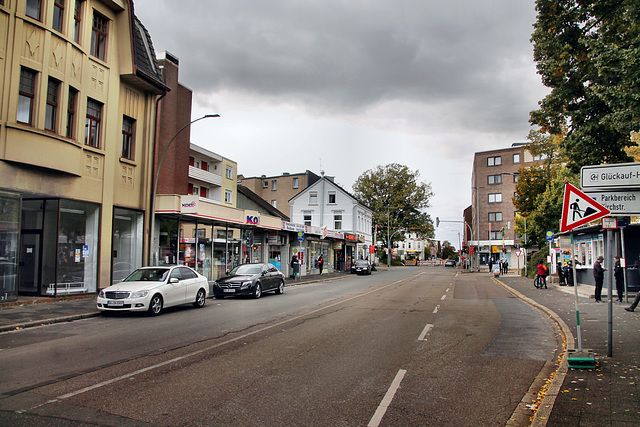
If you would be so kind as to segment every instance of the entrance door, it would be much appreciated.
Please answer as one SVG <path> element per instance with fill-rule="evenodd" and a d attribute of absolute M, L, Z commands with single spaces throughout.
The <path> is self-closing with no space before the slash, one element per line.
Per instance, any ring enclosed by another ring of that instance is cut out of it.
<path fill-rule="evenodd" d="M 31 295 L 38 295 L 40 271 L 40 256 L 42 236 L 41 232 L 25 232 L 23 231 L 21 235 L 20 255 L 19 266 L 19 292 Z"/>

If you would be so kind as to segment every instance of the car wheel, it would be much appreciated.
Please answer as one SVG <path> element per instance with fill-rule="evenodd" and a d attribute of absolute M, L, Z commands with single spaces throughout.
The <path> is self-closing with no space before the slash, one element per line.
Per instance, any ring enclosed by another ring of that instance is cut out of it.
<path fill-rule="evenodd" d="M 148 311 L 150 315 L 155 316 L 159 315 L 161 313 L 163 306 L 163 302 L 162 298 L 158 293 L 151 298 L 149 307 Z"/>
<path fill-rule="evenodd" d="M 283 280 L 280 280 L 279 286 L 278 287 L 275 292 L 277 294 L 283 294 L 284 292 L 284 287 L 285 285 Z"/>
<path fill-rule="evenodd" d="M 204 290 L 200 289 L 197 294 L 195 302 L 194 301 L 193 306 L 197 308 L 201 308 L 205 305 L 206 299 L 206 295 Z"/>
<path fill-rule="evenodd" d="M 255 288 L 253 296 L 255 299 L 259 299 L 260 298 L 262 294 L 262 290 L 261 285 L 260 283 L 257 283 Z"/>

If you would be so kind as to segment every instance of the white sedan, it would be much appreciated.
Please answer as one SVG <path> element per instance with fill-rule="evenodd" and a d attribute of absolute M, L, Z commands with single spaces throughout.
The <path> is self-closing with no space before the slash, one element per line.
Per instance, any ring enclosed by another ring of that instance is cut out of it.
<path fill-rule="evenodd" d="M 97 300 L 97 309 L 103 312 L 130 311 L 147 311 L 152 315 L 159 315 L 165 307 L 191 303 L 194 307 L 199 308 L 203 307 L 208 296 L 209 285 L 206 278 L 187 266 L 159 266 L 157 267 L 145 267 L 137 269 L 121 282 L 100 291 Z"/>

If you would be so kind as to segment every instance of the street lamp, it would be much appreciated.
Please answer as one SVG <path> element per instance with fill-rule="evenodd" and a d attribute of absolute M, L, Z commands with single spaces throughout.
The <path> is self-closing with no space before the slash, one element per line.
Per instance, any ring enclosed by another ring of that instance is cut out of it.
<path fill-rule="evenodd" d="M 178 135 L 185 129 L 197 121 L 207 118 L 215 118 L 221 116 L 218 114 L 208 114 L 191 121 L 183 126 L 175 133 L 166 146 L 160 158 L 156 169 L 151 197 L 151 210 L 149 246 L 149 264 L 153 265 L 153 258 L 155 218 L 155 200 L 157 192 L 157 188 L 162 162 L 169 148 Z"/>

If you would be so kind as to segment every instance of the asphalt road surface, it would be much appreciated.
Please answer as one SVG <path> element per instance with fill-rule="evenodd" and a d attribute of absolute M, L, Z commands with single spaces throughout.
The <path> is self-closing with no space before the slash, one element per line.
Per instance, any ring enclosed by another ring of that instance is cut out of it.
<path fill-rule="evenodd" d="M 555 359 L 560 345 L 555 328 L 543 314 L 508 293 L 488 276 L 459 274 L 457 269 L 416 267 L 377 272 L 370 276 L 353 276 L 337 281 L 288 287 L 283 295 L 265 295 L 262 299 L 236 298 L 208 301 L 204 309 L 176 308 L 156 318 L 123 314 L 0 334 L 0 425 L 153 425 L 314 426 L 505 425 L 545 364 Z"/>

